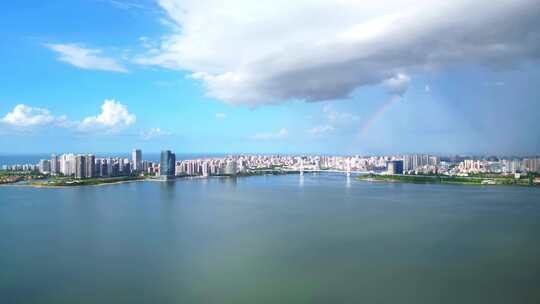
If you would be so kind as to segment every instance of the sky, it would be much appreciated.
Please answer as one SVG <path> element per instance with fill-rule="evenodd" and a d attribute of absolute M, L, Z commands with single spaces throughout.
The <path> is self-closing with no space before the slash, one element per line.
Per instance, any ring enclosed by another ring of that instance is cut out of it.
<path fill-rule="evenodd" d="M 369 1 L 335 0 L 262 1 L 172 0 L 62 0 L 40 1 L 2 1 L 0 7 L 0 153 L 127 152 L 136 147 L 152 153 L 169 148 L 179 153 L 264 153 L 393 154 L 407 153 L 532 155 L 540 152 L 540 2 L 516 0 L 484 1 L 429 1 L 391 0 Z"/>

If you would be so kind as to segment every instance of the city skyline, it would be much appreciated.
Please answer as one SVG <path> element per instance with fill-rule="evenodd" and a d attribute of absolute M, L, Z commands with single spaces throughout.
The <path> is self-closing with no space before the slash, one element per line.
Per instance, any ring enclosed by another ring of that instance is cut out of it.
<path fill-rule="evenodd" d="M 118 1 L 96 0 L 74 1 L 59 0 L 49 3 L 5 2 L 0 13 L 4 43 L 0 51 L 2 89 L 0 93 L 0 153 L 49 153 L 61 151 L 98 151 L 102 153 L 119 153 L 132 146 L 157 153 L 165 148 L 181 153 L 253 153 L 382 154 L 401 153 L 535 155 L 540 153 L 540 125 L 536 122 L 540 108 L 540 44 L 539 3 L 527 1 L 474 1 L 455 1 L 451 3 L 404 1 L 384 1 L 379 4 L 321 1 L 276 4 L 235 1 L 223 4 L 206 1 Z M 512 26 L 501 26 L 505 20 L 512 20 Z"/>
<path fill-rule="evenodd" d="M 288 155 L 272 154 L 234 154 L 223 156 L 200 155 L 190 158 L 177 158 L 173 150 L 164 150 L 160 152 L 159 159 L 154 161 L 144 158 L 141 149 L 133 148 L 131 158 L 119 156 L 99 156 L 89 153 L 83 154 L 65 153 L 60 155 L 51 154 L 49 159 L 40 159 L 38 164 L 2 164 L 1 169 L 5 171 L 36 171 L 54 176 L 60 174 L 67 177 L 73 176 L 77 179 L 134 175 L 154 175 L 166 181 L 182 175 L 192 176 L 197 175 L 205 176 L 214 175 L 235 175 L 253 169 L 272 169 L 276 166 L 294 171 L 308 169 L 320 171 L 333 170 L 350 172 L 356 170 L 360 173 L 376 172 L 380 173 L 416 175 L 420 174 L 451 175 L 456 175 L 472 173 L 482 173 L 513 174 L 523 172 L 529 172 L 536 173 L 540 172 L 540 156 L 524 157 L 469 156 L 459 155 L 442 156 L 429 154 L 355 155 L 314 155 L 292 154 Z"/>

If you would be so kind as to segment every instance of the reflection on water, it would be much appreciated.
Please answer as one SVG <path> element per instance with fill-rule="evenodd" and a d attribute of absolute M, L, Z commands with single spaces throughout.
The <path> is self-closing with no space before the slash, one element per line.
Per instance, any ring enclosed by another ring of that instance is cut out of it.
<path fill-rule="evenodd" d="M 161 199 L 169 200 L 173 200 L 175 196 L 176 188 L 176 180 L 172 180 L 168 181 L 161 181 L 157 182 L 159 185 L 161 191 L 159 193 Z"/>
<path fill-rule="evenodd" d="M 225 192 L 230 191 L 235 191 L 237 186 L 238 178 L 236 177 L 217 177 L 218 182 L 224 187 L 223 191 Z"/>

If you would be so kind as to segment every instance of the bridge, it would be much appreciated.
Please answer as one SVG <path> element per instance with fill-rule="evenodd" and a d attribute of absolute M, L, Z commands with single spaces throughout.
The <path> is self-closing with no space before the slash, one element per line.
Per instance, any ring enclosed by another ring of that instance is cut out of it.
<path fill-rule="evenodd" d="M 279 173 L 292 174 L 297 173 L 301 174 L 306 173 L 333 173 L 337 174 L 356 175 L 381 174 L 376 172 L 371 171 L 349 170 L 326 169 L 259 169 L 253 171 L 257 172 L 264 173 Z"/>
<path fill-rule="evenodd" d="M 332 169 L 325 170 L 319 169 L 306 169 L 308 170 L 303 170 L 304 173 L 334 173 L 353 174 L 361 175 L 374 174 L 379 174 L 371 171 L 367 171 L 349 170 L 351 171 Z M 299 171 L 297 170 L 292 170 L 295 171 Z"/>

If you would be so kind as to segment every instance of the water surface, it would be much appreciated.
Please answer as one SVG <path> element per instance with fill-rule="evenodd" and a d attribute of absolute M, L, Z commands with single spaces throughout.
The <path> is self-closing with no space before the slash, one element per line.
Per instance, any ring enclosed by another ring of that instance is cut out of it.
<path fill-rule="evenodd" d="M 104 186 L 45 189 L 10 186 L 0 186 L 0 303 L 386 303 L 540 303 L 540 188 L 395 184 L 358 182 L 340 175 L 307 175 L 265 176 L 231 179 L 184 179 L 173 183 L 141 182 Z"/>

